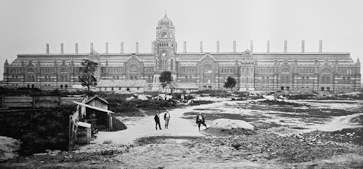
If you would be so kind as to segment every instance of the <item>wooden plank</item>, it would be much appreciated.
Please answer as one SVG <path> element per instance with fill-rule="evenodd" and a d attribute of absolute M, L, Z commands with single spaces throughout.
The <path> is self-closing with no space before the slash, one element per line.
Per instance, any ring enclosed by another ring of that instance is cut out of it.
<path fill-rule="evenodd" d="M 30 103 L 4 103 L 4 107 L 15 107 L 13 108 L 18 107 L 22 107 L 20 108 L 28 107 L 32 107 L 34 106 Z"/>

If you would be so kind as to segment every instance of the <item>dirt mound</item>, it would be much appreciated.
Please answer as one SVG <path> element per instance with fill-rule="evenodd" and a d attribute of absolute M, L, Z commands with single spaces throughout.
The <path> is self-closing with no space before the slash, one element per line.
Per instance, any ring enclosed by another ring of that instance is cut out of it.
<path fill-rule="evenodd" d="M 20 146 L 20 142 L 17 140 L 12 138 L 1 136 L 0 137 L 0 161 L 4 161 L 7 160 L 12 159 L 18 156 L 17 150 L 18 151 Z"/>
<path fill-rule="evenodd" d="M 112 118 L 113 131 L 116 131 L 123 130 L 127 129 L 127 126 L 125 124 L 115 117 Z"/>
<path fill-rule="evenodd" d="M 213 121 L 211 126 L 210 128 L 230 129 L 241 129 L 254 130 L 254 126 L 253 126 L 247 122 L 246 122 L 242 120 L 238 120 L 222 119 L 218 119 Z"/>

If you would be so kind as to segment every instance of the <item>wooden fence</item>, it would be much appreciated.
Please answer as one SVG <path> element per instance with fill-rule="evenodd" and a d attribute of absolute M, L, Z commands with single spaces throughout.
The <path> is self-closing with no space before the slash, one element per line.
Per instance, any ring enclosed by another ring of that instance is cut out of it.
<path fill-rule="evenodd" d="M 74 105 L 73 101 L 81 102 L 83 99 L 83 97 L 69 97 L 49 96 L 37 96 L 33 97 L 25 96 L 1 96 L 0 98 L 0 102 L 1 108 L 55 108 L 65 106 Z"/>

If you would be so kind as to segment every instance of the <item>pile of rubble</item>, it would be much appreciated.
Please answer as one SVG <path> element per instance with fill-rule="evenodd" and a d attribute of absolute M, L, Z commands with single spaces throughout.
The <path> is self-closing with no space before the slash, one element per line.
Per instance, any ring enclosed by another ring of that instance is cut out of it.
<path fill-rule="evenodd" d="M 232 154 L 240 154 L 236 158 L 245 159 L 253 161 L 267 161 L 273 159 L 281 161 L 294 163 L 299 162 L 305 162 L 317 159 L 329 158 L 335 155 L 358 152 L 362 154 L 363 150 L 362 146 L 346 143 L 336 142 L 330 139 L 327 139 L 329 135 L 317 132 L 313 132 L 306 134 L 298 134 L 286 136 L 280 136 L 275 134 L 258 132 L 256 135 L 239 135 L 223 137 L 208 137 L 203 139 L 195 140 L 187 144 L 202 144 L 202 143 L 210 145 L 208 150 L 210 151 L 212 147 L 216 147 L 223 146 L 232 147 L 234 150 Z"/>

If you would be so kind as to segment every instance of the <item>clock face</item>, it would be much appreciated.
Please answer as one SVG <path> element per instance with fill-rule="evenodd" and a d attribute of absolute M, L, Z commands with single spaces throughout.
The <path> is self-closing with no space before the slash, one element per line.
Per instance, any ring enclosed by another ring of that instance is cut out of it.
<path fill-rule="evenodd" d="M 162 32 L 161 34 L 161 38 L 167 38 L 167 32 Z"/>

